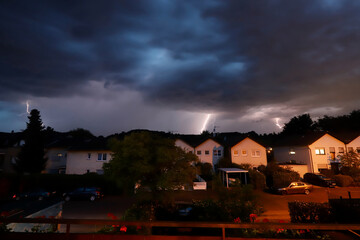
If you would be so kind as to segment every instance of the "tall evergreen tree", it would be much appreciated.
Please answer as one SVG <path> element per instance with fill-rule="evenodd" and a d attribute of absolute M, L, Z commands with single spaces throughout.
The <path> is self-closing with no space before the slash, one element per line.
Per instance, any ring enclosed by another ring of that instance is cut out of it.
<path fill-rule="evenodd" d="M 24 137 L 25 142 L 20 151 L 16 164 L 16 168 L 19 172 L 24 173 L 39 173 L 45 169 L 46 158 L 44 158 L 45 152 L 44 150 L 45 146 L 44 135 L 44 131 L 45 127 L 44 127 L 40 116 L 40 112 L 36 109 L 33 109 L 28 117 L 29 121 L 27 124 L 27 128 L 24 131 Z"/>

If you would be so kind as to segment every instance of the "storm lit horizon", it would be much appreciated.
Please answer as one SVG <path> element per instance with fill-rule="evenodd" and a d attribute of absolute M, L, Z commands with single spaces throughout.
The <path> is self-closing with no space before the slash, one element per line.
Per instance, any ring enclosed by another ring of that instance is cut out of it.
<path fill-rule="evenodd" d="M 360 2 L 355 0 L 339 1 L 334 0 L 274 1 L 169 1 L 165 0 L 143 1 L 70 1 L 1 1 L 0 6 L 0 126 L 0 132 L 20 131 L 26 128 L 28 109 L 39 109 L 44 124 L 62 132 L 80 128 L 86 129 L 96 135 L 107 135 L 135 129 L 145 129 L 185 134 L 198 134 L 205 130 L 223 132 L 246 132 L 269 133 L 281 131 L 281 127 L 293 117 L 307 112 L 314 120 L 325 115 L 338 116 L 359 109 L 360 73 L 359 69 L 360 37 Z"/>

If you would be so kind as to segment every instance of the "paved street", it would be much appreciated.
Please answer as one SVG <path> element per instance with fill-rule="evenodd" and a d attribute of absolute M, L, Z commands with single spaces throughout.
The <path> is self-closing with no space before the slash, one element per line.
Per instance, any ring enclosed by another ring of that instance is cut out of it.
<path fill-rule="evenodd" d="M 329 198 L 341 198 L 339 197 L 347 198 L 349 197 L 348 192 L 351 192 L 352 198 L 360 198 L 360 188 L 356 187 L 340 188 L 341 187 L 331 188 L 315 187 L 313 191 L 308 195 L 303 194 L 285 195 L 280 195 L 259 191 L 255 191 L 258 196 L 259 203 L 263 206 L 264 212 L 260 218 L 267 218 L 271 220 L 285 220 L 289 221 L 290 219 L 288 211 L 288 202 L 295 201 L 320 202 L 327 202 Z M 74 218 L 97 219 L 107 219 L 107 214 L 112 213 L 120 219 L 127 208 L 128 208 L 134 203 L 135 199 L 131 197 L 113 196 L 106 196 L 105 198 L 94 202 L 86 201 L 72 201 L 64 203 L 63 212 L 63 218 Z M 177 201 L 191 201 L 191 199 L 200 199 L 213 198 L 214 194 L 207 191 L 195 191 L 191 192 L 180 192 L 176 196 Z"/>
<path fill-rule="evenodd" d="M 284 220 L 289 221 L 290 219 L 288 208 L 288 202 L 296 201 L 313 202 L 328 202 L 328 198 L 338 198 L 342 197 L 345 198 L 349 198 L 348 192 L 350 192 L 352 198 L 360 198 L 360 187 L 346 187 L 326 188 L 314 186 L 314 190 L 308 195 L 303 194 L 285 195 L 280 195 L 263 192 L 256 192 L 259 196 L 259 200 L 265 211 L 259 219 L 267 218 L 274 221 L 280 220 Z"/>

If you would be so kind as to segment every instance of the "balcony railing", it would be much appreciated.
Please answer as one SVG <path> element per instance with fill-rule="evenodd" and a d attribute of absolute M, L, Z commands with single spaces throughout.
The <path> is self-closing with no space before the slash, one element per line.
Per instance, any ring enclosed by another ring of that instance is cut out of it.
<path fill-rule="evenodd" d="M 136 240 L 145 239 L 179 239 L 179 236 L 152 235 L 151 232 L 146 235 L 131 235 L 123 233 L 104 234 L 96 233 L 71 233 L 71 226 L 74 225 L 121 226 L 132 226 L 146 228 L 150 229 L 155 227 L 162 228 L 197 229 L 201 228 L 205 230 L 204 233 L 208 229 L 219 229 L 219 236 L 194 236 L 182 234 L 181 239 L 186 239 L 190 240 L 195 239 L 220 239 L 224 240 L 229 238 L 226 233 L 226 230 L 233 229 L 259 229 L 274 230 L 278 229 L 307 230 L 329 230 L 334 231 L 347 230 L 352 231 L 360 230 L 360 224 L 315 224 L 293 223 L 225 223 L 203 222 L 182 222 L 160 221 L 153 222 L 135 221 L 108 220 L 88 219 L 57 219 L 35 218 L 11 219 L 5 218 L 0 220 L 4 224 L 16 223 L 39 224 L 43 224 L 62 225 L 66 226 L 64 232 L 48 233 L 35 233 L 27 232 L 23 233 L 15 232 L 0 232 L 0 239 L 55 239 L 65 239 L 69 240 L 76 239 L 132 239 Z M 244 238 L 232 237 L 230 239 L 242 239 Z"/>

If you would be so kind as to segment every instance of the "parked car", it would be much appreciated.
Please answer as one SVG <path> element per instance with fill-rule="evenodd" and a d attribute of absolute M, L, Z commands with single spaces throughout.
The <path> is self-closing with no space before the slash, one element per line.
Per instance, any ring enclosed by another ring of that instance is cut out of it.
<path fill-rule="evenodd" d="M 34 189 L 25 192 L 19 193 L 14 194 L 12 197 L 14 200 L 29 199 L 43 200 L 50 197 L 55 195 L 56 192 L 54 191 L 49 191 L 42 189 Z"/>
<path fill-rule="evenodd" d="M 66 193 L 63 194 L 63 197 L 65 201 L 76 200 L 87 200 L 94 201 L 103 197 L 104 195 L 101 190 L 100 188 L 92 187 L 80 187 L 82 188 L 78 188 L 73 191 Z"/>
<path fill-rule="evenodd" d="M 312 191 L 313 187 L 312 185 L 302 182 L 292 182 L 288 187 L 280 188 L 278 189 L 278 193 L 285 195 L 288 194 L 296 194 L 303 193 L 307 195 Z"/>
<path fill-rule="evenodd" d="M 308 173 L 304 174 L 304 181 L 314 185 L 326 187 L 334 187 L 336 186 L 336 182 L 333 180 L 329 178 L 322 174 L 312 173 Z"/>

